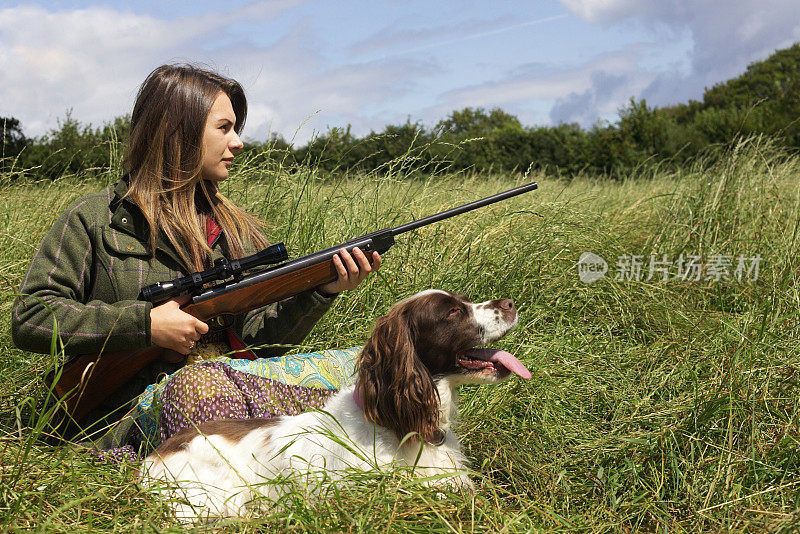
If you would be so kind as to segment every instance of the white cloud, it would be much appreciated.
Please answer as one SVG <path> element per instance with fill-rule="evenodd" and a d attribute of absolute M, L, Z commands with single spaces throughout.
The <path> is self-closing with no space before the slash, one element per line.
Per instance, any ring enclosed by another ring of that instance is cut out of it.
<path fill-rule="evenodd" d="M 741 74 L 749 63 L 766 58 L 775 50 L 791 45 L 800 35 L 800 3 L 795 0 L 766 0 L 759 2 L 743 0 L 729 0 L 723 3 L 713 0 L 560 0 L 567 10 L 587 22 L 613 31 L 634 29 L 647 32 L 652 42 L 633 45 L 566 66 L 539 64 L 524 66 L 498 79 L 443 92 L 437 105 L 427 110 L 426 117 L 435 120 L 452 110 L 468 106 L 501 107 L 516 114 L 528 124 L 538 123 L 578 122 L 587 127 L 602 118 L 613 119 L 630 98 L 646 98 L 650 105 L 669 105 L 701 98 L 705 88 Z M 676 50 L 675 42 L 689 42 L 688 61 L 683 65 L 675 55 L 671 61 L 653 61 L 663 49 Z"/>
<path fill-rule="evenodd" d="M 40 7 L 0 8 L 0 115 L 19 118 L 27 136 L 45 134 L 71 108 L 76 119 L 96 126 L 130 111 L 138 86 L 152 69 L 165 62 L 186 61 L 204 63 L 243 82 L 251 105 L 245 136 L 262 140 L 271 129 L 288 137 L 308 119 L 295 141 L 302 144 L 317 130 L 351 123 L 356 135 L 410 118 L 435 122 L 453 110 L 467 106 L 502 107 L 529 124 L 577 120 L 585 125 L 613 113 L 632 96 L 647 98 L 650 104 L 665 105 L 702 97 L 702 89 L 741 73 L 748 64 L 800 38 L 800 4 L 797 0 L 727 1 L 723 4 L 710 0 L 560 0 L 567 10 L 589 23 L 628 31 L 632 26 L 647 32 L 651 42 L 601 54 L 572 64 L 526 64 L 488 80 L 493 69 L 452 72 L 460 85 L 429 87 L 428 79 L 440 82 L 445 62 L 437 65 L 435 53 L 404 54 L 406 43 L 416 51 L 505 31 L 537 20 L 519 22 L 501 15 L 478 24 L 475 20 L 414 30 L 386 28 L 336 52 L 364 52 L 359 61 L 333 58 L 330 28 L 315 27 L 315 21 L 294 17 L 294 8 L 307 0 L 265 0 L 224 12 L 220 11 L 168 20 L 104 7 L 55 11 Z M 258 44 L 248 41 L 248 34 L 232 31 L 238 22 L 252 29 L 271 24 L 282 32 L 270 42 L 261 35 Z M 687 62 L 681 66 L 674 55 L 676 39 L 691 43 Z M 363 60 L 385 51 L 390 55 L 380 60 Z M 433 101 L 425 110 L 397 106 L 424 106 Z"/>
<path fill-rule="evenodd" d="M 554 21 L 565 18 L 566 14 L 554 16 L 521 21 L 517 17 L 505 16 L 490 20 L 466 21 L 459 23 L 453 23 L 449 20 L 447 25 L 432 26 L 412 29 L 396 27 L 396 22 L 380 30 L 366 38 L 348 47 L 351 54 L 364 54 L 376 51 L 389 49 L 396 46 L 401 46 L 401 50 L 392 55 L 411 53 L 479 38 L 500 34 L 525 27 Z"/>
<path fill-rule="evenodd" d="M 612 21 L 621 18 L 629 16 L 637 11 L 643 2 L 636 0 L 561 0 L 562 5 L 579 17 L 591 23 Z"/>
<path fill-rule="evenodd" d="M 74 109 L 75 115 L 90 121 L 107 120 L 129 108 L 129 102 L 135 89 L 151 67 L 152 61 L 146 61 L 157 49 L 170 47 L 182 37 L 162 22 L 146 16 L 119 13 L 102 8 L 53 13 L 37 7 L 0 9 L 0 38 L 4 53 L 0 53 L 0 114 L 15 116 L 21 120 L 26 133 L 41 134 L 70 108 Z"/>
<path fill-rule="evenodd" d="M 627 22 L 657 33 L 667 31 L 666 40 L 688 32 L 693 44 L 690 53 L 690 72 L 683 74 L 665 70 L 656 76 L 651 87 L 645 89 L 641 94 L 657 105 L 673 104 L 691 98 L 700 99 L 705 88 L 741 74 L 749 63 L 764 59 L 777 49 L 788 47 L 800 37 L 800 3 L 796 0 L 727 0 L 723 3 L 716 0 L 561 0 L 562 5 L 576 15 L 590 23 L 599 23 L 607 26 Z"/>
<path fill-rule="evenodd" d="M 481 103 L 478 105 L 497 105 L 529 99 L 551 99 L 558 98 L 570 92 L 585 90 L 590 85 L 592 73 L 599 71 L 618 74 L 632 70 L 638 62 L 639 55 L 636 49 L 605 54 L 578 65 L 562 68 L 540 64 L 524 65 L 516 69 L 506 79 L 452 91 L 443 95 L 457 105 L 466 105 L 470 102 Z"/>
<path fill-rule="evenodd" d="M 489 108 L 500 107 L 518 114 L 528 124 L 547 122 L 579 122 L 585 125 L 591 124 L 601 116 L 616 110 L 633 92 L 643 89 L 652 78 L 650 73 L 637 74 L 642 53 L 648 48 L 644 44 L 628 49 L 599 55 L 579 64 L 563 67 L 544 64 L 530 64 L 519 67 L 501 79 L 444 93 L 440 96 L 440 104 L 427 112 L 428 116 L 441 118 L 450 111 L 468 106 Z M 554 106 L 549 116 L 543 109 Z"/>
<path fill-rule="evenodd" d="M 231 52 L 230 70 L 245 88 L 251 107 L 248 113 L 247 135 L 263 140 L 269 130 L 276 131 L 291 139 L 298 126 L 304 125 L 294 140 L 299 144 L 305 143 L 316 131 L 324 130 L 329 126 L 342 126 L 351 122 L 357 135 L 367 133 L 371 128 L 382 129 L 384 123 L 376 117 L 368 116 L 364 109 L 371 105 L 380 104 L 406 94 L 415 87 L 415 80 L 431 72 L 433 68 L 430 63 L 408 58 L 398 58 L 330 66 L 326 58 L 319 51 L 325 49 L 325 44 L 308 26 L 296 26 L 286 36 L 266 50 L 244 47 Z"/>
<path fill-rule="evenodd" d="M 163 63 L 190 61 L 207 65 L 239 80 L 246 89 L 251 106 L 245 135 L 263 140 L 270 128 L 289 136 L 308 116 L 313 118 L 296 139 L 302 144 L 312 133 L 312 129 L 341 124 L 344 117 L 365 124 L 371 122 L 360 113 L 363 107 L 410 90 L 413 77 L 430 69 L 430 65 L 409 59 L 372 62 L 331 67 L 323 54 L 326 45 L 308 28 L 298 23 L 277 41 L 263 47 L 244 42 L 228 28 L 237 20 L 252 22 L 274 20 L 299 2 L 293 1 L 255 3 L 222 17 L 217 13 L 168 20 L 101 7 L 52 12 L 40 7 L 0 8 L 0 116 L 13 116 L 20 119 L 26 136 L 46 134 L 70 108 L 74 118 L 96 126 L 130 111 L 138 87 L 152 69 Z M 227 38 L 240 39 L 234 44 L 217 44 Z"/>

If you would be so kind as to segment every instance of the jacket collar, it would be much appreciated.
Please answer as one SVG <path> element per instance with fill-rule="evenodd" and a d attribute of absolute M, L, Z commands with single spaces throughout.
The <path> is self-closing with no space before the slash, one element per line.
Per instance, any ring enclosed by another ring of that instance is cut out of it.
<path fill-rule="evenodd" d="M 110 227 L 115 230 L 132 236 L 145 245 L 149 239 L 149 226 L 144 216 L 138 206 L 126 196 L 129 187 L 127 174 L 114 185 L 112 199 L 109 206 L 111 215 Z M 187 272 L 190 271 L 162 232 L 157 232 L 156 249 L 164 253 L 179 265 Z M 227 245 L 221 232 L 213 242 L 211 247 L 220 246 L 227 255 Z"/>
<path fill-rule="evenodd" d="M 149 237 L 149 227 L 143 215 L 137 205 L 124 195 L 128 192 L 128 185 L 124 177 L 114 187 L 114 194 L 111 200 L 110 205 L 111 219 L 110 224 L 111 228 L 132 236 L 146 244 Z"/>

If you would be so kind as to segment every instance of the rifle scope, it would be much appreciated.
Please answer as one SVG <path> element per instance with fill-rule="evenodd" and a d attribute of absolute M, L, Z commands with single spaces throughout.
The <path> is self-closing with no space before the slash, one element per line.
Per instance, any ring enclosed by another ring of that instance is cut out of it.
<path fill-rule="evenodd" d="M 160 302 L 182 294 L 190 294 L 202 290 L 204 285 L 232 277 L 238 279 L 246 271 L 257 267 L 279 263 L 288 259 L 288 254 L 283 242 L 280 242 L 250 256 L 230 261 L 225 258 L 220 258 L 215 261 L 213 268 L 169 281 L 156 283 L 142 288 L 140 299 L 152 302 Z"/>

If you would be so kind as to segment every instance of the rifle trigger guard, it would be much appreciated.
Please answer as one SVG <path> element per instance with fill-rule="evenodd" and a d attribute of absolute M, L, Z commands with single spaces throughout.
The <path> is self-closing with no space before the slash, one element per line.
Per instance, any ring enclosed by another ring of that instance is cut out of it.
<path fill-rule="evenodd" d="M 213 318 L 208 322 L 212 329 L 216 330 L 220 329 L 224 329 L 230 327 L 233 323 L 233 315 L 224 314 Z"/>

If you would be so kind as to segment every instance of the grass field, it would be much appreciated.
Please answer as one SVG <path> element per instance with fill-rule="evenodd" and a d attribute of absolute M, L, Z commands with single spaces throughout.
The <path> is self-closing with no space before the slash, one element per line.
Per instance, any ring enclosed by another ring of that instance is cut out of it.
<path fill-rule="evenodd" d="M 242 163 L 225 186 L 230 197 L 269 222 L 269 238 L 286 242 L 293 257 L 378 228 L 398 224 L 535 179 L 540 190 L 403 236 L 385 258 L 384 268 L 358 290 L 342 296 L 302 348 L 345 347 L 363 343 L 374 320 L 397 299 L 432 286 L 463 292 L 476 299 L 510 297 L 518 304 L 521 325 L 497 346 L 516 354 L 534 373 L 531 381 L 514 378 L 497 387 L 470 387 L 463 390 L 461 434 L 473 466 L 477 494 L 446 493 L 443 498 L 400 473 L 357 475 L 314 503 L 292 494 L 279 510 L 244 521 L 207 525 L 196 530 L 256 532 L 277 531 L 512 532 L 544 531 L 792 531 L 800 522 L 800 319 L 800 159 L 775 150 L 769 143 L 756 139 L 743 142 L 722 161 L 673 174 L 646 167 L 621 183 L 579 177 L 568 182 L 547 176 L 457 176 L 444 173 L 424 180 L 406 177 L 400 160 L 387 178 L 355 177 L 322 181 L 310 172 L 290 174 L 278 167 L 265 170 L 255 161 Z M 14 293 L 46 228 L 75 199 L 117 178 L 113 172 L 89 181 L 70 176 L 52 183 L 0 183 L 0 385 L 0 530 L 95 531 L 180 531 L 159 502 L 133 485 L 131 467 L 100 463 L 69 447 L 49 447 L 36 440 L 41 419 L 34 405 L 43 392 L 36 378 L 54 359 L 17 350 L 10 340 L 9 313 Z M 723 255 L 732 258 L 729 278 L 688 280 L 675 275 L 680 254 L 700 256 L 705 264 Z M 593 252 L 609 262 L 606 277 L 588 285 L 579 280 L 577 262 L 583 252 Z M 643 255 L 642 279 L 617 280 L 617 261 L 633 255 Z M 674 262 L 669 280 L 648 279 L 650 256 Z M 758 272 L 733 274 L 739 258 L 762 257 Z"/>

